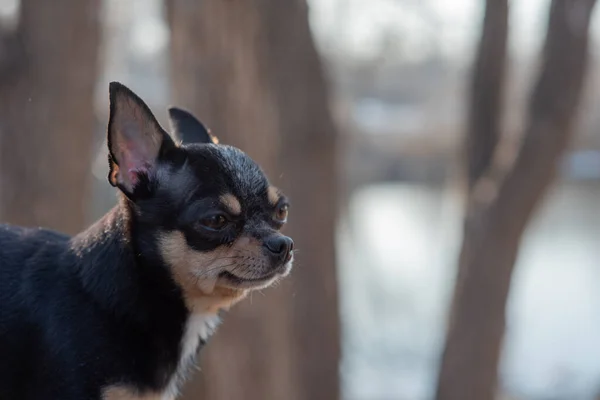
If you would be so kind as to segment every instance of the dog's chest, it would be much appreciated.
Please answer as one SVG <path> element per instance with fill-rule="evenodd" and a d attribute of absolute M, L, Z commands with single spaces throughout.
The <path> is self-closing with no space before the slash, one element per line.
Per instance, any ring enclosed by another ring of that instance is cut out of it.
<path fill-rule="evenodd" d="M 192 314 L 187 321 L 185 330 L 180 345 L 180 356 L 177 368 L 175 372 L 171 378 L 163 395 L 163 400 L 168 400 L 173 399 L 177 396 L 181 384 L 185 379 L 190 370 L 195 364 L 197 353 L 199 349 L 210 337 L 214 332 L 220 322 L 220 318 L 214 314 Z"/>
<path fill-rule="evenodd" d="M 104 388 L 102 400 L 175 400 L 179 393 L 180 386 L 185 379 L 187 374 L 195 364 L 197 352 L 200 346 L 204 344 L 214 332 L 220 321 L 219 316 L 212 314 L 193 314 L 188 319 L 185 330 L 180 343 L 180 357 L 176 369 L 170 378 L 163 392 L 140 393 L 137 389 L 131 387 L 118 385 Z"/>

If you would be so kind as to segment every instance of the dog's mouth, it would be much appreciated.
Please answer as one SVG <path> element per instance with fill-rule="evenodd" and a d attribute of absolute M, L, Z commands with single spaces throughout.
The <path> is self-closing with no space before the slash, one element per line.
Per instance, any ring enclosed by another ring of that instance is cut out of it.
<path fill-rule="evenodd" d="M 223 278 L 233 283 L 237 283 L 241 284 L 248 283 L 260 283 L 274 278 L 277 274 L 276 272 L 272 272 L 268 274 L 264 275 L 260 277 L 248 278 L 239 276 L 227 271 L 224 271 L 219 274 L 219 278 Z"/>
<path fill-rule="evenodd" d="M 219 273 L 219 278 L 225 285 L 240 288 L 263 288 L 270 285 L 276 278 L 286 276 L 291 269 L 291 262 L 286 262 L 286 263 L 275 269 L 263 275 L 248 277 L 238 275 L 228 271 L 223 271 Z"/>

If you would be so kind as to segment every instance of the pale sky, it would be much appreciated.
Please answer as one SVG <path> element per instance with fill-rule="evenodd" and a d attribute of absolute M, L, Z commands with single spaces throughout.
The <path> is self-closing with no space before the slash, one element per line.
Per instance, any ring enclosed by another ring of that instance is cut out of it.
<path fill-rule="evenodd" d="M 403 57 L 418 58 L 426 57 L 436 43 L 443 54 L 459 62 L 470 58 L 472 47 L 480 26 L 483 0 L 309 0 L 311 7 L 311 23 L 320 42 L 358 57 L 368 57 L 377 53 L 382 33 L 388 30 L 396 33 L 405 48 Z M 527 56 L 537 54 L 545 26 L 549 0 L 512 0 L 510 4 L 510 51 L 516 56 Z M 593 26 L 595 39 L 599 37 L 598 11 Z"/>

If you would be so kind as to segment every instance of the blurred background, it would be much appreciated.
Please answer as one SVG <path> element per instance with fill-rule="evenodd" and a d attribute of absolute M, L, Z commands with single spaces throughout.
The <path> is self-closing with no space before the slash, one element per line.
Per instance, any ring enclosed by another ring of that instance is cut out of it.
<path fill-rule="evenodd" d="M 0 220 L 31 226 L 43 225 L 73 234 L 114 206 L 117 196 L 108 184 L 105 135 L 108 113 L 108 81 L 119 80 L 140 95 L 166 127 L 166 106 L 177 105 L 195 112 L 223 142 L 243 148 L 293 200 L 288 230 L 299 250 L 293 275 L 277 287 L 262 291 L 234 309 L 202 356 L 200 370 L 186 387 L 183 399 L 514 400 L 591 400 L 600 398 L 600 86 L 597 64 L 600 26 L 592 0 L 207 0 L 0 0 Z"/>

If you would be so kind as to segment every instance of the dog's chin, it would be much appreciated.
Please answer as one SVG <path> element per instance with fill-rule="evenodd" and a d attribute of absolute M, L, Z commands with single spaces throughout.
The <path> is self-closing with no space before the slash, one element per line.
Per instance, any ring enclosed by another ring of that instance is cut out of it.
<path fill-rule="evenodd" d="M 290 273 L 292 266 L 291 259 L 290 261 L 268 273 L 258 276 L 251 274 L 245 275 L 237 274 L 227 271 L 223 271 L 219 274 L 218 285 L 224 287 L 235 289 L 248 289 L 253 290 L 266 288 L 279 279 L 285 277 Z"/>

